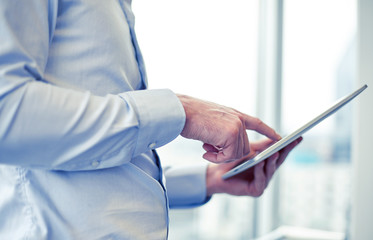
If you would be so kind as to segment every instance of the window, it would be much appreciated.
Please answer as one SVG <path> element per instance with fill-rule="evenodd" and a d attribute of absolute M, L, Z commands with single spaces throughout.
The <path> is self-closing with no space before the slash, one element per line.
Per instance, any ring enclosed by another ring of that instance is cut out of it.
<path fill-rule="evenodd" d="M 333 103 L 336 99 L 345 95 L 354 89 L 355 65 L 356 4 L 355 0 L 329 0 L 325 1 L 317 0 L 286 0 L 284 7 L 283 88 L 282 126 L 285 133 L 295 128 L 301 123 L 306 121 Z M 290 157 L 282 170 L 280 179 L 281 183 L 279 211 L 280 225 L 298 226 L 347 233 L 349 224 L 351 171 L 351 155 L 352 103 L 305 135 L 304 141 Z"/>
<path fill-rule="evenodd" d="M 133 2 L 133 6 L 136 17 L 136 28 L 138 40 L 143 53 L 147 69 L 150 88 L 169 88 L 176 92 L 215 102 L 236 108 L 251 115 L 255 115 L 256 101 L 257 50 L 258 26 L 258 1 L 234 0 L 228 2 L 221 0 L 138 0 Z M 215 196 L 207 205 L 198 208 L 187 210 L 172 210 L 170 214 L 170 239 L 229 239 L 247 238 L 251 236 L 253 223 L 252 218 L 252 199 L 221 196 Z M 169 164 L 189 164 L 203 161 L 202 156 L 202 143 L 179 138 L 158 151 L 164 165 Z M 237 212 L 243 217 L 236 217 Z"/>
<path fill-rule="evenodd" d="M 150 88 L 169 88 L 178 93 L 182 93 L 234 107 L 253 116 L 264 110 L 265 115 L 282 116 L 275 125 L 283 133 L 289 132 L 352 89 L 355 72 L 355 60 L 356 0 L 287 0 L 283 1 L 267 0 L 256 1 L 236 0 L 227 1 L 219 0 L 137 0 L 133 2 L 136 18 L 136 30 L 147 68 Z M 305 135 L 304 142 L 293 151 L 265 194 L 258 200 L 228 196 L 215 196 L 207 205 L 194 209 L 171 211 L 170 239 L 251 239 L 269 232 L 280 226 L 287 225 L 347 233 L 349 222 L 350 190 L 351 106 L 346 106 L 343 110 Z M 163 164 L 190 164 L 203 161 L 201 143 L 179 138 L 159 151 Z M 257 94 L 275 85 L 262 85 L 263 74 L 273 74 L 260 68 L 267 63 L 262 59 L 262 54 L 279 58 L 269 64 L 278 64 L 270 67 L 279 76 L 281 89 L 272 89 L 262 97 Z M 270 13 L 274 2 L 280 3 L 283 22 L 268 21 L 269 27 L 281 32 L 278 39 L 257 26 L 263 26 L 263 9 Z M 272 43 L 264 44 L 257 41 L 261 36 L 276 42 L 281 54 L 270 54 Z M 271 92 L 278 92 L 280 103 L 266 97 L 271 97 Z M 272 114 L 277 108 L 278 114 Z"/>

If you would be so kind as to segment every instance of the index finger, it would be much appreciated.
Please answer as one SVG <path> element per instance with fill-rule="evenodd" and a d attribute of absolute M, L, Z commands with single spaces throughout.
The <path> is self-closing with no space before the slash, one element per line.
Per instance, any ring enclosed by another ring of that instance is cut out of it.
<path fill-rule="evenodd" d="M 261 120 L 259 118 L 253 117 L 246 115 L 244 115 L 243 118 L 245 125 L 246 129 L 253 130 L 264 135 L 273 140 L 277 141 L 281 139 L 281 136 L 273 129 L 267 125 Z"/>

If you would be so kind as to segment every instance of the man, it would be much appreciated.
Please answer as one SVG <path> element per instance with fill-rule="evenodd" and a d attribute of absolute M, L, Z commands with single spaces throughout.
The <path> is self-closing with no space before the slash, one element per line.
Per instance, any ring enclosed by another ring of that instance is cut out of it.
<path fill-rule="evenodd" d="M 203 204 L 215 193 L 260 196 L 275 170 L 298 141 L 241 176 L 223 182 L 221 175 L 244 159 L 250 157 L 281 137 L 259 120 L 229 108 L 183 95 L 177 95 L 169 90 L 146 90 L 147 84 L 143 60 L 134 33 L 134 18 L 131 8 L 131 0 L 113 0 L 109 1 L 91 0 L 1 0 L 0 8 L 0 239 L 166 239 L 168 232 L 168 206 L 195 206 Z M 204 158 L 217 164 L 181 170 L 169 168 L 165 170 L 168 192 L 166 192 L 163 171 L 154 149 L 170 142 L 180 134 L 185 137 L 201 141 L 206 152 Z M 245 129 L 252 129 L 270 138 L 258 143 L 249 144 Z"/>

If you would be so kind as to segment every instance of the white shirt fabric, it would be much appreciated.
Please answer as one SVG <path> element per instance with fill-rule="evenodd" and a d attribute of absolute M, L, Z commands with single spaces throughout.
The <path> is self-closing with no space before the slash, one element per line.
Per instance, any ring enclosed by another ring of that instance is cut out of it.
<path fill-rule="evenodd" d="M 167 193 L 163 171 L 154 149 L 168 143 L 181 133 L 185 120 L 185 114 L 182 105 L 171 90 L 148 90 L 145 69 L 134 31 L 134 18 L 131 8 L 131 0 L 1 0 L 0 5 L 0 239 L 166 239 L 168 234 L 168 206 L 177 207 L 197 206 L 206 202 L 205 165 L 187 168 L 166 168 Z"/>

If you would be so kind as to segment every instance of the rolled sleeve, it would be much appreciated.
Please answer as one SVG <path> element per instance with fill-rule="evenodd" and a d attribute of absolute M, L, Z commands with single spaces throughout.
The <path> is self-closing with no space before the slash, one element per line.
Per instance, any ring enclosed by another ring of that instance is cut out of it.
<path fill-rule="evenodd" d="M 134 157 L 146 151 L 160 147 L 168 143 L 177 137 L 181 132 L 185 123 L 185 113 L 182 105 L 178 98 L 171 90 L 165 89 L 158 89 L 156 90 L 150 90 L 127 92 L 120 94 L 123 99 L 131 103 L 135 110 L 139 121 L 139 127 L 137 137 L 137 143 L 134 152 Z"/>
<path fill-rule="evenodd" d="M 206 172 L 208 164 L 201 163 L 196 165 L 190 166 L 183 166 L 171 167 L 165 168 L 166 184 L 167 192 L 169 200 L 170 208 L 183 208 L 196 207 L 204 204 L 210 200 L 210 197 L 207 197 L 206 192 Z"/>

